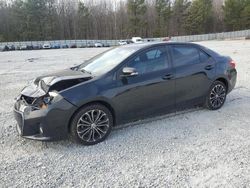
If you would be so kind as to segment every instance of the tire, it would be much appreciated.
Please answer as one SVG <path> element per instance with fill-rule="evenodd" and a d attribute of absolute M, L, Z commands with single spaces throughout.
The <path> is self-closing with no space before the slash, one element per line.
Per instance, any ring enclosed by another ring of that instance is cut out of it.
<path fill-rule="evenodd" d="M 224 104 L 226 100 L 227 94 L 227 89 L 224 83 L 220 81 L 215 81 L 211 86 L 207 95 L 205 105 L 209 110 L 217 110 L 221 108 Z"/>
<path fill-rule="evenodd" d="M 113 126 L 113 118 L 112 114 L 109 109 L 104 106 L 100 104 L 91 104 L 83 107 L 75 114 L 71 122 L 70 131 L 71 129 L 71 137 L 76 141 L 84 145 L 93 145 L 101 142 L 104 141 L 111 131 Z"/>

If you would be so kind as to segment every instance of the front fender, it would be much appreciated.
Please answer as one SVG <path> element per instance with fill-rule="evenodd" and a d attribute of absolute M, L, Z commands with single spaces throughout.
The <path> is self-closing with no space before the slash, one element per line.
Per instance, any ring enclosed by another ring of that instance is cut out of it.
<path fill-rule="evenodd" d="M 79 108 L 89 103 L 98 102 L 102 103 L 108 107 L 112 108 L 112 111 L 115 112 L 117 108 L 113 102 L 112 103 L 112 99 L 115 95 L 114 86 L 112 81 L 112 77 L 105 77 L 107 78 L 99 79 L 78 85 L 60 92 L 61 95 L 68 101 Z"/>

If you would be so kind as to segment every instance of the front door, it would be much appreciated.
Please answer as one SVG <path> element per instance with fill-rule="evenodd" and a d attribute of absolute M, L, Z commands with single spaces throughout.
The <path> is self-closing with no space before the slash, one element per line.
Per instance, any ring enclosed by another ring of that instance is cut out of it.
<path fill-rule="evenodd" d="M 135 68 L 139 75 L 132 77 L 120 78 L 119 75 L 122 71 L 118 72 L 118 89 L 119 91 L 114 99 L 114 101 L 119 108 L 119 114 L 121 114 L 121 119 L 138 119 L 143 116 L 147 116 L 171 109 L 175 106 L 175 88 L 174 73 L 172 69 L 167 50 L 167 46 L 157 46 L 140 52 L 132 58 L 126 63 L 125 63 L 124 67 L 130 67 Z"/>

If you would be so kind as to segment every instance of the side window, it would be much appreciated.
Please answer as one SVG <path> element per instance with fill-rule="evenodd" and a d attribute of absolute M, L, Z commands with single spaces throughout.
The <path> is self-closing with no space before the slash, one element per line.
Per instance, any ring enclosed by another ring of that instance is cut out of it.
<path fill-rule="evenodd" d="M 176 67 L 188 65 L 200 63 L 200 55 L 198 49 L 195 48 L 190 46 L 185 46 L 177 45 L 172 47 L 173 65 Z"/>
<path fill-rule="evenodd" d="M 160 70 L 168 68 L 168 61 L 167 52 L 165 47 L 156 47 L 140 53 L 128 63 L 127 67 L 132 67 L 136 69 L 139 74 L 143 74 Z"/>
<path fill-rule="evenodd" d="M 199 52 L 200 54 L 200 59 L 201 63 L 203 63 L 207 61 L 209 61 L 207 60 L 211 57 L 209 55 L 204 52 L 200 50 Z"/>
<path fill-rule="evenodd" d="M 157 58 L 159 58 L 162 53 L 159 49 L 154 49 L 156 50 L 152 50 L 146 53 L 148 59 L 151 60 Z"/>

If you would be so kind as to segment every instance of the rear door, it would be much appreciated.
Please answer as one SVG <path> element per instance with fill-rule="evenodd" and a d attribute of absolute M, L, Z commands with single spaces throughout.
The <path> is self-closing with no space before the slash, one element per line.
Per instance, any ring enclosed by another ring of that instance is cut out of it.
<path fill-rule="evenodd" d="M 184 107 L 186 103 L 192 102 L 197 100 L 197 102 L 203 101 L 206 94 L 211 84 L 213 75 L 215 74 L 215 62 L 210 56 L 200 49 L 194 45 L 182 45 L 176 44 L 178 45 L 171 45 L 171 53 L 172 61 L 175 73 L 176 83 L 176 103 L 178 108 L 183 106 Z"/>
<path fill-rule="evenodd" d="M 147 115 L 151 115 L 175 106 L 175 90 L 174 75 L 173 70 L 171 66 L 170 59 L 167 51 L 167 47 L 164 45 L 150 48 L 138 53 L 124 64 L 124 65 L 118 73 L 119 92 L 114 99 L 114 101 L 119 108 L 120 114 L 124 115 L 123 119 L 138 118 Z M 131 67 L 137 69 L 138 75 L 134 77 L 128 77 L 123 79 L 119 78 L 119 76 L 123 67 Z"/>

